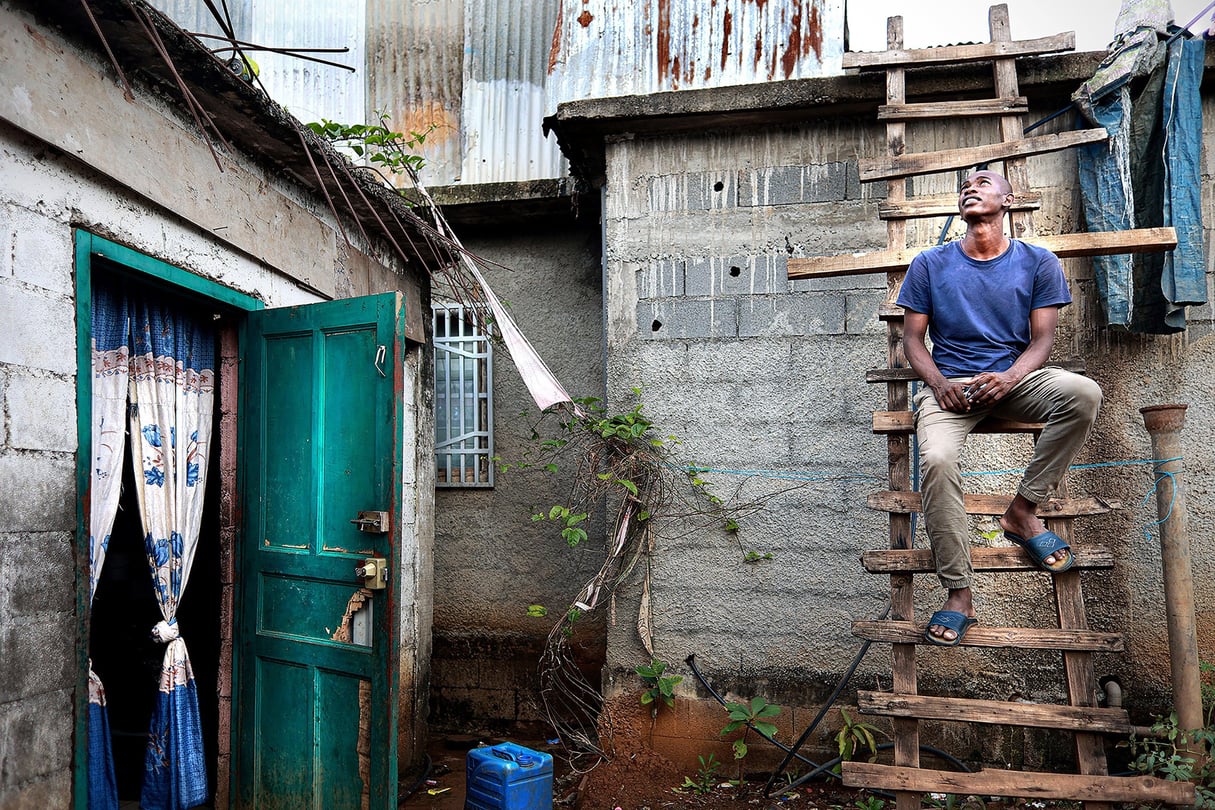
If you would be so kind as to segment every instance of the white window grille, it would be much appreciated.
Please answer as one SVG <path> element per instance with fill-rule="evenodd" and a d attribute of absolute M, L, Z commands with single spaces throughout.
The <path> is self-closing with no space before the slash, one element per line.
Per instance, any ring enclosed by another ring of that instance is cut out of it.
<path fill-rule="evenodd" d="M 452 487 L 487 487 L 493 485 L 493 465 L 491 460 L 493 444 L 492 419 L 492 350 L 489 335 L 483 330 L 475 313 L 460 304 L 438 301 L 432 305 L 433 323 L 435 396 L 437 485 Z"/>

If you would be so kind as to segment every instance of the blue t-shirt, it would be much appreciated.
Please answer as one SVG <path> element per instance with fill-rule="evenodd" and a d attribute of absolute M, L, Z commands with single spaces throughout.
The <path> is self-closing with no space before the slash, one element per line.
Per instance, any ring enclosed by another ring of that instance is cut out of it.
<path fill-rule="evenodd" d="M 924 250 L 912 260 L 896 303 L 900 306 L 928 316 L 933 359 L 943 376 L 956 377 L 1008 370 L 1030 343 L 1029 313 L 1034 309 L 1053 306 L 1061 307 L 1071 302 L 1070 292 L 1060 261 L 1051 251 L 1013 239 L 1004 254 L 989 260 L 976 260 L 966 255 L 958 241 Z"/>

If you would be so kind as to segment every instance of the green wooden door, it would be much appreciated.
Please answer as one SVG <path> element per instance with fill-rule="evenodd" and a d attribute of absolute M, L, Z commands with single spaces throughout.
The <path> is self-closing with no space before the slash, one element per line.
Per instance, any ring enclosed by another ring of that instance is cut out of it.
<path fill-rule="evenodd" d="M 397 807 L 397 717 L 395 697 L 399 679 L 399 545 L 402 496 L 399 436 L 404 378 L 404 301 L 397 293 L 249 313 L 243 377 L 242 461 L 244 526 L 238 569 L 234 794 L 237 808 L 312 810 L 386 810 Z M 367 589 L 355 569 L 370 557 L 386 558 L 390 574 L 385 590 Z M 364 511 L 388 512 L 388 532 L 363 531 L 353 521 Z"/>

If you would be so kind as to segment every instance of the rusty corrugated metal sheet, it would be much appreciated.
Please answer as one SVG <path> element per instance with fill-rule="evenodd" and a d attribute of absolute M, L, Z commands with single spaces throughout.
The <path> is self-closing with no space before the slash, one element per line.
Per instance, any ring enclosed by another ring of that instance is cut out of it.
<path fill-rule="evenodd" d="M 622 0 L 562 0 L 562 15 L 554 36 L 549 61 L 549 106 L 568 100 L 805 78 L 840 74 L 844 40 L 844 1 L 840 0 L 643 0 L 631 4 Z"/>
<path fill-rule="evenodd" d="M 461 121 L 464 51 L 464 0 L 367 0 L 367 74 L 368 116 L 379 110 L 388 112 L 393 129 L 404 132 L 429 132 L 420 152 L 428 161 L 421 178 L 429 185 L 446 185 L 461 180 L 463 158 Z"/>
<path fill-rule="evenodd" d="M 560 177 L 564 164 L 554 138 L 545 140 L 540 127 L 545 111 L 545 85 L 548 56 L 562 0 L 466 0 L 465 51 L 463 104 L 465 147 L 462 180 L 466 183 L 496 182 Z"/>

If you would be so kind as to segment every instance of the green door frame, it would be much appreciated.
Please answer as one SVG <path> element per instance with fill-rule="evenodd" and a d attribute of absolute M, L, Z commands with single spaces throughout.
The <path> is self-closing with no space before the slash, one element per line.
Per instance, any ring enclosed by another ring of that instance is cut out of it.
<path fill-rule="evenodd" d="M 91 298 L 93 263 L 96 257 L 119 266 L 142 279 L 211 299 L 239 311 L 247 312 L 265 309 L 264 302 L 84 230 L 76 229 L 74 233 L 77 342 L 77 429 L 78 443 L 76 472 L 77 498 L 76 567 L 77 653 L 73 785 L 73 805 L 76 810 L 87 810 L 87 743 L 89 607 L 85 587 L 89 581 L 88 512 L 91 453 L 92 360 L 91 355 Z M 243 347 L 242 333 L 238 339 Z"/>

